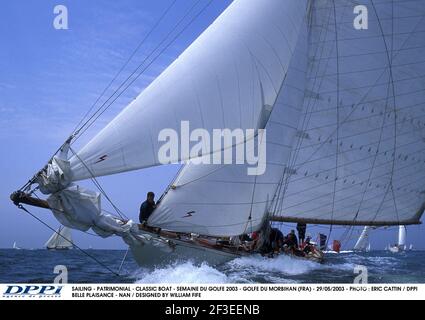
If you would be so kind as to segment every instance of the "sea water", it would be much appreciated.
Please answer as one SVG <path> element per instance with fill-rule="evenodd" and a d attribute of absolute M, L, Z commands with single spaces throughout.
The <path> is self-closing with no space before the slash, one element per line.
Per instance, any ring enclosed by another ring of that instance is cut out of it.
<path fill-rule="evenodd" d="M 205 263 L 201 264 L 196 264 L 191 261 L 180 261 L 163 266 L 149 269 L 139 267 L 132 258 L 130 253 L 126 258 L 120 271 L 120 276 L 115 275 L 83 253 L 76 249 L 64 251 L 0 249 L 0 283 L 51 283 L 57 275 L 53 273 L 56 265 L 62 265 L 67 268 L 69 282 L 76 283 L 254 283 L 352 283 L 356 275 L 354 271 L 357 266 L 367 267 L 370 283 L 425 283 L 425 251 L 412 251 L 395 254 L 384 251 L 375 251 L 367 253 L 359 253 L 349 252 L 338 254 L 327 254 L 325 263 L 321 264 L 297 259 L 286 256 L 282 256 L 272 259 L 262 257 L 258 255 L 236 259 L 218 266 L 211 266 Z M 118 271 L 126 251 L 114 250 L 87 250 L 89 254 L 114 271 Z"/>

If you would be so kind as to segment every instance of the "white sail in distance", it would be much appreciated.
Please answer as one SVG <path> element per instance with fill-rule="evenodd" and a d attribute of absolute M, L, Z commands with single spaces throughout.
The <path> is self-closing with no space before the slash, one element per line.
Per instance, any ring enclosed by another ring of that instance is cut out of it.
<path fill-rule="evenodd" d="M 368 245 L 370 248 L 369 236 L 370 238 L 370 233 L 373 229 L 372 227 L 366 226 L 363 230 L 359 238 L 354 247 L 354 250 L 359 251 L 367 251 Z"/>
<path fill-rule="evenodd" d="M 399 226 L 398 241 L 398 245 L 400 248 L 404 248 L 406 245 L 406 238 L 407 230 L 405 226 Z"/>
<path fill-rule="evenodd" d="M 69 249 L 73 248 L 72 240 L 71 229 L 67 227 L 60 227 L 56 232 L 52 234 L 52 235 L 45 244 L 46 249 Z"/>

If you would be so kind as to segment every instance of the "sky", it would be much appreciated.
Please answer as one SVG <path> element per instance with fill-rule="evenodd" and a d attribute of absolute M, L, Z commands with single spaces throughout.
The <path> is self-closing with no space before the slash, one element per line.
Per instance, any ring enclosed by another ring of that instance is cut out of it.
<path fill-rule="evenodd" d="M 36 172 L 45 165 L 51 156 L 66 139 L 86 112 L 173 0 L 98 0 L 94 1 L 76 0 L 69 1 L 61 0 L 5 0 L 0 2 L 0 146 L 1 150 L 0 167 L 3 177 L 0 186 L 0 248 L 10 248 L 15 240 L 22 248 L 41 248 L 53 232 L 14 206 L 9 199 L 10 193 L 18 189 Z M 229 4 L 232 0 L 215 0 L 186 30 L 94 125 L 79 142 L 80 147 L 106 124 L 170 64 L 192 42 L 200 35 Z M 177 172 L 178 165 L 153 168 L 107 177 L 99 178 L 100 183 L 119 208 L 131 218 L 137 221 L 139 207 L 147 192 L 151 190 L 160 195 Z M 132 71 L 143 58 L 145 53 L 157 45 L 189 8 L 199 1 L 197 9 L 207 4 L 208 0 L 177 0 L 164 21 L 148 39 L 126 69 L 125 75 Z M 105 239 L 75 231 L 73 235 L 75 243 L 82 247 L 120 249 L 127 248 L 122 240 L 116 237 Z M 383 249 L 387 244 L 397 242 L 397 228 L 390 228 L 374 232 L 371 237 L 372 248 Z M 54 9 L 58 5 L 65 5 L 68 10 L 68 30 L 58 30 L 53 27 Z M 422 226 L 408 227 L 408 243 L 413 243 L 415 247 L 425 249 L 425 239 Z M 32 212 L 52 227 L 56 228 L 60 225 L 47 210 L 31 208 Z M 345 228 L 334 227 L 331 238 L 339 238 L 345 233 Z M 352 246 L 361 229 L 356 227 L 346 247 Z M 310 233 L 329 232 L 328 226 L 310 228 Z M 294 225 L 283 225 L 284 230 L 289 230 Z M 94 188 L 89 182 L 83 182 L 85 186 Z"/>

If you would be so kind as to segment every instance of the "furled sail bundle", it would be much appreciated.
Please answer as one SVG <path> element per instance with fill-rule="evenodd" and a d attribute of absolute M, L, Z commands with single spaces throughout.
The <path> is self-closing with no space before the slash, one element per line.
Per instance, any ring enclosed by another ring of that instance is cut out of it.
<path fill-rule="evenodd" d="M 75 181 L 160 165 L 158 152 L 163 142 L 157 140 L 162 129 L 172 129 L 180 133 L 181 121 L 189 121 L 191 129 L 267 129 L 267 139 L 260 142 L 266 145 L 266 171 L 260 175 L 247 175 L 247 164 L 197 165 L 193 160 L 178 154 L 171 161 L 189 161 L 163 197 L 160 204 L 149 220 L 150 225 L 170 230 L 216 236 L 238 235 L 260 229 L 265 217 L 280 221 L 352 225 L 404 225 L 418 223 L 424 210 L 425 180 L 424 163 L 425 67 L 425 3 L 420 0 L 405 1 L 291 0 L 235 0 L 212 25 L 147 88 L 85 146 L 69 158 L 64 150 L 37 179 L 41 191 L 50 195 L 48 202 L 61 224 L 82 230 L 92 229 L 103 236 L 118 234 L 131 244 L 132 222 L 123 222 L 101 212 L 100 194 L 78 187 Z M 353 9 L 359 3 L 369 8 L 368 29 L 355 29 Z M 237 147 L 233 141 L 197 156 L 202 158 L 223 150 Z M 255 136 L 245 139 L 246 149 Z"/>

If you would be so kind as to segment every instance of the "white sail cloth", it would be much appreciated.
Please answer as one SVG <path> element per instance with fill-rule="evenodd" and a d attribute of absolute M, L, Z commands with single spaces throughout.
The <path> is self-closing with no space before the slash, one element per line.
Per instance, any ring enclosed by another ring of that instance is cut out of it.
<path fill-rule="evenodd" d="M 366 251 L 369 244 L 369 241 L 370 233 L 373 229 L 373 228 L 369 226 L 365 226 L 359 238 L 354 247 L 354 250 L 359 251 Z"/>
<path fill-rule="evenodd" d="M 394 225 L 419 223 L 425 207 L 425 172 L 424 168 L 425 98 L 424 82 L 425 74 L 425 1 L 384 1 L 312 0 L 308 80 L 303 116 L 299 130 L 305 133 L 299 137 L 290 162 L 294 173 L 286 179 L 287 187 L 281 195 L 282 209 L 276 214 L 281 221 L 303 221 L 309 223 L 354 225 Z M 357 15 L 352 12 L 357 4 L 365 5 L 368 10 L 368 29 L 357 30 L 353 23 Z"/>
<path fill-rule="evenodd" d="M 230 236 L 253 232 L 260 229 L 263 225 L 265 216 L 272 211 L 276 201 L 275 197 L 289 159 L 293 143 L 297 132 L 296 128 L 300 117 L 305 88 L 307 61 L 307 33 L 306 9 L 301 0 L 292 15 L 299 31 L 298 41 L 290 62 L 286 69 L 285 79 L 281 84 L 276 100 L 272 102 L 273 109 L 265 127 L 266 131 L 266 138 L 258 137 L 262 144 L 266 144 L 266 157 L 260 159 L 265 165 L 265 173 L 258 175 L 247 175 L 248 164 L 240 165 L 206 165 L 191 163 L 187 164 L 181 172 L 150 218 L 148 224 L 166 229 L 183 232 L 192 232 L 206 235 L 219 236 Z M 287 7 L 287 14 L 292 14 Z"/>
<path fill-rule="evenodd" d="M 218 129 L 254 129 L 264 126 L 268 129 L 267 172 L 262 176 L 246 176 L 246 166 L 229 165 L 220 167 L 187 165 L 176 181 L 176 188 L 170 190 L 149 222 L 154 225 L 178 231 L 196 232 L 213 235 L 233 235 L 256 229 L 268 210 L 284 221 L 336 224 L 386 225 L 418 223 L 425 207 L 424 139 L 425 95 L 423 80 L 425 73 L 424 1 L 362 1 L 369 9 L 368 30 L 356 30 L 353 26 L 354 1 L 342 0 L 260 0 L 236 0 L 186 51 L 124 110 L 69 161 L 54 159 L 40 179 L 40 190 L 46 193 L 58 219 L 81 230 L 90 228 L 103 235 L 118 234 L 126 237 L 132 227 L 101 213 L 99 195 L 69 183 L 94 176 L 108 175 L 158 165 L 159 133 L 162 129 L 173 129 L 179 133 L 181 121 L 189 121 L 191 128 Z M 267 106 L 273 107 L 269 121 L 263 116 Z M 307 37 L 309 41 L 307 50 L 297 48 Z M 277 187 L 285 169 L 283 189 Z M 279 196 L 273 207 L 273 198 L 277 190 Z M 188 160 L 178 156 L 173 161 Z M 291 65 L 295 71 L 290 75 Z"/>
<path fill-rule="evenodd" d="M 63 226 L 82 231 L 86 231 L 92 229 L 95 233 L 104 238 L 116 235 L 122 238 L 127 245 L 136 246 L 144 246 L 147 242 L 163 251 L 169 252 L 173 250 L 173 246 L 163 239 L 140 233 L 138 225 L 131 220 L 124 221 L 113 216 L 102 212 L 101 207 L 100 194 L 84 188 L 70 182 L 70 162 L 60 158 L 65 157 L 69 146 L 66 145 L 63 149 L 60 156 L 54 157 L 44 170 L 40 174 L 37 180 L 41 192 L 45 194 L 49 194 L 47 201 L 55 217 Z M 55 233 L 45 245 L 48 246 L 59 243 L 62 238 Z"/>
<path fill-rule="evenodd" d="M 73 247 L 71 231 L 71 229 L 67 227 L 60 227 L 48 240 L 45 244 L 46 249 L 69 249 Z"/>
<path fill-rule="evenodd" d="M 272 107 L 284 79 L 299 37 L 299 30 L 306 14 L 306 0 L 270 0 L 264 1 L 238 0 L 233 2 L 213 24 L 197 39 L 147 88 L 128 106 L 70 160 L 73 181 L 91 177 L 111 174 L 159 165 L 158 151 L 162 143 L 157 140 L 162 129 L 173 129 L 179 133 L 181 121 L 189 121 L 191 129 L 202 128 L 212 133 L 212 129 L 256 129 L 265 104 Z M 179 155 L 170 161 L 189 160 Z M 233 146 L 229 145 L 222 145 L 223 149 Z M 220 150 L 212 148 L 211 152 Z"/>
<path fill-rule="evenodd" d="M 44 170 L 39 175 L 37 181 L 41 192 L 45 194 L 49 194 L 47 201 L 56 219 L 63 225 L 67 227 L 83 231 L 89 230 L 90 228 L 102 237 L 108 237 L 114 234 L 123 237 L 124 241 L 131 243 L 136 243 L 135 238 L 130 234 L 131 229 L 137 227 L 131 220 L 125 223 L 108 214 L 104 214 L 101 210 L 100 194 L 80 187 L 70 182 L 70 162 L 59 157 L 54 157 Z M 61 157 L 66 155 L 66 151 L 61 153 Z"/>
<path fill-rule="evenodd" d="M 407 231 L 406 226 L 399 226 L 398 242 L 398 246 L 400 247 L 404 247 L 406 244 L 406 237 Z"/>

